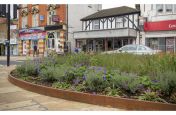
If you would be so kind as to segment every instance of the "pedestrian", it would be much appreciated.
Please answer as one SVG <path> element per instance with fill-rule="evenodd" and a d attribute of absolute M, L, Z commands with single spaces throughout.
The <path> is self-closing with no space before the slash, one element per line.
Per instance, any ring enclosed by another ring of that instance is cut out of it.
<path fill-rule="evenodd" d="M 33 53 L 33 58 L 36 54 L 37 57 L 37 52 L 38 54 L 37 49 L 37 45 L 35 43 Z"/>

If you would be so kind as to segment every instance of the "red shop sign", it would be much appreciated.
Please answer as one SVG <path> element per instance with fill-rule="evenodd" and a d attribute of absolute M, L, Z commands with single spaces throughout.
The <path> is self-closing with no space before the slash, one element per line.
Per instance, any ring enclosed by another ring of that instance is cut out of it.
<path fill-rule="evenodd" d="M 170 30 L 176 30 L 176 20 L 168 20 L 166 21 L 151 22 L 145 22 L 144 25 L 144 31 L 155 31 Z"/>

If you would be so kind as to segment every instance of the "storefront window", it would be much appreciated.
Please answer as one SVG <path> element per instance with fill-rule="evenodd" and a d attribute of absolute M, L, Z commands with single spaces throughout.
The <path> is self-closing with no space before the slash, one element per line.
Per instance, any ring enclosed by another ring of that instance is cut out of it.
<path fill-rule="evenodd" d="M 158 42 L 158 38 L 149 38 L 148 41 L 147 46 L 148 46 L 153 49 L 156 50 L 160 49 L 159 48 Z"/>
<path fill-rule="evenodd" d="M 156 7 L 158 13 L 163 13 L 163 4 L 157 4 Z"/>
<path fill-rule="evenodd" d="M 93 29 L 95 30 L 99 29 L 99 20 L 94 20 L 93 23 Z"/>
<path fill-rule="evenodd" d="M 122 17 L 118 17 L 116 20 L 116 27 L 118 28 L 122 28 L 123 26 L 123 18 Z"/>
<path fill-rule="evenodd" d="M 172 13 L 173 9 L 172 11 L 173 8 L 173 5 L 172 4 L 168 4 L 164 7 L 166 7 L 166 13 Z"/>
<path fill-rule="evenodd" d="M 38 25 L 38 19 L 39 15 L 37 14 L 33 14 L 32 19 L 32 25 L 33 27 L 37 27 Z"/>

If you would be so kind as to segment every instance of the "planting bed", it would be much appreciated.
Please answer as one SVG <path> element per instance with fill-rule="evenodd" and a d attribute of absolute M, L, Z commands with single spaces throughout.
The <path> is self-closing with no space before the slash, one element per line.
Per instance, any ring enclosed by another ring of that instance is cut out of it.
<path fill-rule="evenodd" d="M 176 104 L 170 104 L 160 103 L 156 102 L 142 101 L 131 99 L 122 98 L 116 97 L 107 96 L 99 95 L 84 93 L 77 92 L 65 90 L 57 89 L 40 85 L 30 83 L 16 78 L 11 75 L 9 75 L 8 80 L 12 83 L 20 87 L 30 91 L 42 94 L 49 96 L 61 98 L 69 100 L 77 101 L 86 103 L 98 105 L 111 107 L 120 108 L 128 110 L 176 110 Z"/>
<path fill-rule="evenodd" d="M 12 77 L 9 77 L 10 81 L 18 85 L 15 81 L 21 82 L 26 89 L 26 83 L 30 90 L 38 91 L 40 93 L 48 95 L 67 99 L 72 100 L 101 105 L 135 110 L 176 110 L 175 106 L 176 102 L 176 54 L 148 55 L 144 55 L 120 54 L 98 54 L 90 55 L 83 53 L 78 54 L 72 54 L 60 56 L 53 54 L 46 58 L 40 59 L 28 60 L 11 72 Z M 51 92 L 47 90 L 47 89 L 51 89 Z"/>

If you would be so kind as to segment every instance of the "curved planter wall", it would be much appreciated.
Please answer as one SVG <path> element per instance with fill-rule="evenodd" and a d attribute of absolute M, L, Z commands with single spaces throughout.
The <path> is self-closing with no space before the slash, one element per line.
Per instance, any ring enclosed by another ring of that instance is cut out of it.
<path fill-rule="evenodd" d="M 123 109 L 132 110 L 176 110 L 176 104 L 170 104 L 153 102 L 145 101 L 138 101 L 140 100 L 122 98 L 114 97 L 99 95 L 90 94 L 78 92 L 63 90 L 61 90 L 49 87 L 34 84 L 24 81 L 23 81 L 13 77 L 14 76 L 9 75 L 8 80 L 12 83 L 18 86 L 27 90 L 45 95 L 55 97 L 69 100 L 82 102 L 92 104 L 104 106 L 119 108 Z"/>

